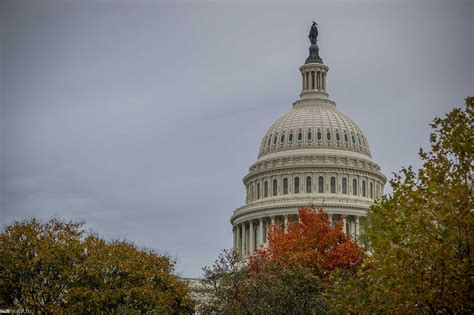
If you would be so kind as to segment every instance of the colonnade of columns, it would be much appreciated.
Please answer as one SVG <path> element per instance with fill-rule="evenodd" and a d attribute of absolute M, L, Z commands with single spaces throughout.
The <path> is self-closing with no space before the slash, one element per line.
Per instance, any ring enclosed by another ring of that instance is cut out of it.
<path fill-rule="evenodd" d="M 299 220 L 298 215 L 294 214 L 290 214 L 288 215 L 277 215 L 265 217 L 247 221 L 234 225 L 233 230 L 233 248 L 239 252 L 243 257 L 247 257 L 259 247 L 268 247 L 268 234 L 272 226 L 276 226 L 284 229 L 286 232 L 289 225 Z M 329 219 L 333 226 L 336 225 L 339 220 L 343 220 L 342 231 L 355 239 L 360 235 L 360 231 L 359 216 L 349 216 L 338 214 L 328 214 Z"/>
<path fill-rule="evenodd" d="M 306 70 L 302 70 L 302 89 L 303 91 L 310 90 L 314 90 L 325 91 L 326 89 L 326 73 L 322 71 Z"/>

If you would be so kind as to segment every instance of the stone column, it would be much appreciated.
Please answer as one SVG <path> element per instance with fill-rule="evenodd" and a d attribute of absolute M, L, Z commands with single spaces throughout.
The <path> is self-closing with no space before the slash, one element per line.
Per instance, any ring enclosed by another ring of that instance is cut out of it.
<path fill-rule="evenodd" d="M 328 212 L 328 217 L 332 227 L 333 223 L 332 214 L 329 214 Z"/>
<path fill-rule="evenodd" d="M 360 229 L 359 216 L 356 216 L 356 238 L 359 238 L 360 234 Z"/>
<path fill-rule="evenodd" d="M 342 216 L 343 225 L 342 230 L 343 233 L 347 234 L 346 227 L 346 221 L 347 223 L 346 218 L 345 216 Z"/>
<path fill-rule="evenodd" d="M 284 229 L 285 233 L 287 233 L 288 227 L 288 215 L 284 215 Z"/>
<path fill-rule="evenodd" d="M 234 251 L 236 248 L 236 227 L 234 226 L 232 230 L 233 232 L 233 245 L 232 247 Z"/>
<path fill-rule="evenodd" d="M 266 233 L 265 237 L 265 241 L 264 246 L 267 247 L 268 247 L 268 236 L 269 232 L 270 224 L 267 218 L 265 221 L 264 219 L 265 227 L 266 225 L 266 229 L 265 233 Z"/>
<path fill-rule="evenodd" d="M 253 221 L 251 220 L 249 224 L 249 256 L 255 249 L 255 237 Z"/>
<path fill-rule="evenodd" d="M 242 257 L 246 257 L 246 227 L 244 222 L 241 224 L 242 228 L 242 240 L 241 249 Z"/>
<path fill-rule="evenodd" d="M 263 246 L 263 242 L 264 236 L 263 227 L 264 221 L 263 223 L 263 218 L 260 218 L 259 221 L 259 247 Z"/>
<path fill-rule="evenodd" d="M 241 232 L 241 226 L 240 224 L 236 226 L 237 238 L 236 242 L 236 246 L 235 250 L 241 254 L 242 254 L 242 250 L 241 245 L 242 245 Z"/>

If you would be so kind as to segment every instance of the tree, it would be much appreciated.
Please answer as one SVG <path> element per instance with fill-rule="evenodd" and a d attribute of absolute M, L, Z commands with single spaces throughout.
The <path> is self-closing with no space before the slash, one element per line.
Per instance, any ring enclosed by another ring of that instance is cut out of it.
<path fill-rule="evenodd" d="M 332 271 L 338 268 L 350 272 L 354 272 L 362 262 L 362 251 L 358 244 L 352 240 L 347 235 L 342 232 L 342 220 L 338 222 L 333 226 L 328 217 L 321 208 L 318 210 L 313 207 L 303 207 L 298 210 L 298 222 L 289 225 L 286 231 L 284 229 L 274 226 L 269 234 L 269 247 L 265 249 L 259 249 L 251 259 L 250 264 L 251 269 L 255 261 L 264 262 L 274 262 L 286 268 L 295 265 L 314 270 L 320 278 L 326 281 Z"/>
<path fill-rule="evenodd" d="M 265 270 L 250 270 L 238 253 L 231 251 L 224 251 L 212 267 L 204 267 L 204 287 L 203 302 L 200 308 L 201 312 L 207 314 L 211 313 L 216 314 L 311 314 L 315 312 L 319 314 L 324 314 L 328 312 L 329 308 L 326 300 L 322 293 L 324 289 L 321 279 L 299 266 L 293 266 L 285 268 L 275 263 L 266 263 Z"/>
<path fill-rule="evenodd" d="M 0 307 L 15 310 L 52 313 L 70 312 L 75 313 L 99 313 L 106 312 L 117 313 L 144 312 L 173 313 L 192 312 L 194 307 L 193 302 L 188 298 L 186 285 L 173 275 L 173 262 L 167 257 L 159 255 L 152 250 L 141 249 L 127 241 L 116 241 L 108 242 L 93 234 L 86 235 L 82 229 L 82 223 L 71 222 L 67 223 L 54 218 L 44 223 L 36 219 L 18 222 L 5 228 L 0 235 Z"/>
<path fill-rule="evenodd" d="M 362 261 L 362 250 L 342 232 L 342 221 L 333 226 L 324 212 L 311 207 L 299 208 L 299 221 L 290 225 L 286 231 L 273 225 L 269 235 L 269 247 L 265 249 L 260 249 L 249 259 L 248 263 L 242 261 L 240 255 L 234 252 L 226 251 L 220 255 L 214 266 L 204 268 L 204 277 L 207 288 L 207 300 L 201 309 L 205 313 L 214 312 L 220 314 L 226 313 L 237 314 L 323 314 L 329 313 L 329 307 L 326 295 L 326 291 L 330 281 L 329 274 L 336 269 L 340 269 L 346 272 L 354 272 Z"/>
<path fill-rule="evenodd" d="M 42 223 L 35 218 L 28 221 L 19 222 L 5 228 L 0 235 L 0 295 L 1 307 L 22 310 L 29 310 L 35 313 L 45 312 L 50 313 L 59 313 L 65 304 L 65 297 L 75 280 L 74 266 L 80 262 L 80 256 L 82 251 L 81 238 L 83 234 L 80 223 L 65 223 L 55 219 Z"/>
<path fill-rule="evenodd" d="M 248 293 L 251 280 L 248 273 L 248 269 L 243 263 L 241 257 L 236 251 L 228 250 L 224 250 L 219 256 L 212 267 L 207 266 L 203 268 L 204 278 L 203 276 L 204 289 L 202 293 L 204 297 L 202 304 L 200 307 L 201 312 L 205 314 L 215 313 L 220 314 L 238 314 L 251 313 L 253 301 L 251 301 Z"/>
<path fill-rule="evenodd" d="M 474 228 L 473 176 L 474 122 L 473 116 L 474 98 L 467 98 L 465 109 L 455 108 L 442 119 L 436 118 L 431 125 L 434 130 L 430 136 L 431 152 L 420 151 L 419 155 L 424 162 L 422 168 L 416 172 L 410 167 L 404 168 L 390 181 L 393 191 L 392 195 L 384 198 L 370 209 L 365 224 L 365 248 L 370 253 L 355 278 L 344 279 L 339 277 L 334 294 L 334 304 L 337 310 L 348 310 L 354 312 L 391 312 L 474 313 L 474 268 L 473 264 Z"/>

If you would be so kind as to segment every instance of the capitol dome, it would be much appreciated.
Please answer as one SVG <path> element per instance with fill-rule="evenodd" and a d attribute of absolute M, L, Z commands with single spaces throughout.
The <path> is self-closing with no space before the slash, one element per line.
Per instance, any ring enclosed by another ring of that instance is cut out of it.
<path fill-rule="evenodd" d="M 312 25 L 309 38 L 311 43 L 309 56 L 304 65 L 300 67 L 302 87 L 299 100 L 293 103 L 291 111 L 280 117 L 269 129 L 262 139 L 257 160 L 249 169 L 248 174 L 242 179 L 246 189 L 246 204 L 235 210 L 231 218 L 233 229 L 233 248 L 247 258 L 256 248 L 268 246 L 267 234 L 273 224 L 285 228 L 298 220 L 298 208 L 302 206 L 314 205 L 323 209 L 334 224 L 339 220 L 343 220 L 343 232 L 356 239 L 361 234 L 359 220 L 365 216 L 370 206 L 377 198 L 381 198 L 386 178 L 372 158 L 367 138 L 359 127 L 347 116 L 337 110 L 335 102 L 329 99 L 326 87 L 326 77 L 329 69 L 323 62 L 319 55 L 316 24 Z"/>
<path fill-rule="evenodd" d="M 280 117 L 270 128 L 262 140 L 259 153 L 259 158 L 278 152 L 302 149 L 334 149 L 361 153 L 371 158 L 369 146 L 366 139 L 361 130 L 350 118 L 336 110 L 336 106 L 333 102 L 329 101 L 325 103 L 299 102 L 294 104 L 294 109 Z"/>

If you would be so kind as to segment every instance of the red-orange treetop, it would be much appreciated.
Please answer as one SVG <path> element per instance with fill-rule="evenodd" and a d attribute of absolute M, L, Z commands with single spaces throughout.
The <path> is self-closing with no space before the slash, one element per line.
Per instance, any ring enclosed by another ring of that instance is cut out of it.
<path fill-rule="evenodd" d="M 293 265 L 298 265 L 307 268 L 315 269 L 322 277 L 326 278 L 332 270 L 338 268 L 348 271 L 355 271 L 357 267 L 361 264 L 363 253 L 360 247 L 346 235 L 342 231 L 342 219 L 333 227 L 328 217 L 321 209 L 317 209 L 313 207 L 303 207 L 298 210 L 299 214 L 299 221 L 289 225 L 286 232 L 281 228 L 273 225 L 269 233 L 269 247 L 265 249 L 260 249 L 251 257 L 250 264 L 250 269 L 255 271 L 265 266 L 265 262 L 273 262 L 285 267 L 289 267 Z"/>

